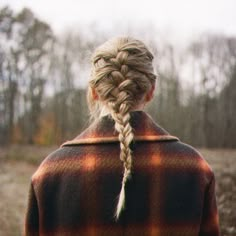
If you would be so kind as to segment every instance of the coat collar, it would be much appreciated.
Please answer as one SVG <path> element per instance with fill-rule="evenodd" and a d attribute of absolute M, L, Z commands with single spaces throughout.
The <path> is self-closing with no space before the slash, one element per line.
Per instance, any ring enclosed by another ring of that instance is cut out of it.
<path fill-rule="evenodd" d="M 71 146 L 83 144 L 104 143 L 119 142 L 117 133 L 114 128 L 114 122 L 112 118 L 108 115 L 103 117 L 96 122 L 95 122 L 74 139 L 66 142 L 61 145 L 62 147 L 67 146 Z M 150 116 L 146 113 L 142 111 L 134 111 L 130 113 L 131 115 L 130 124 L 133 129 L 134 133 L 134 141 L 169 141 L 174 141 L 180 140 L 176 137 L 171 135 L 166 131 L 155 123 Z"/>

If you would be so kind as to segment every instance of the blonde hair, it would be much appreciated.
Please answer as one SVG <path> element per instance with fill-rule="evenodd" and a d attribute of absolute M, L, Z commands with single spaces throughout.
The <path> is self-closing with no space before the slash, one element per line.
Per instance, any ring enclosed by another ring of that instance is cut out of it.
<path fill-rule="evenodd" d="M 152 63 L 153 57 L 151 53 L 141 41 L 128 37 L 119 37 L 110 40 L 97 48 L 92 58 L 92 68 L 87 97 L 91 116 L 95 119 L 100 116 L 102 111 L 105 107 L 115 121 L 115 128 L 118 133 L 118 137 L 120 142 L 120 158 L 124 166 L 124 172 L 121 189 L 115 215 L 117 220 L 125 206 L 125 186 L 127 181 L 131 174 L 132 164 L 132 153 L 130 147 L 130 145 L 134 138 L 133 130 L 130 124 L 130 111 L 135 109 L 144 102 L 145 95 L 151 90 L 155 83 L 156 76 L 154 75 Z M 95 91 L 98 97 L 98 101 L 93 98 L 93 90 Z"/>

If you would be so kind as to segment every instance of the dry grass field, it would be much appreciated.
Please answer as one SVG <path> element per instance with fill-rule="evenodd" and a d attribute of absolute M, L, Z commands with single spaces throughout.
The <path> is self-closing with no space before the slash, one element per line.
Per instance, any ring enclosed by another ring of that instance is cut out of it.
<path fill-rule="evenodd" d="M 38 164 L 46 154 L 52 151 L 55 147 L 46 148 L 14 146 L 7 150 L 0 148 L 0 236 L 16 236 L 21 235 L 27 198 L 30 177 L 36 169 Z M 220 216 L 220 221 L 222 236 L 236 236 L 236 150 L 218 150 L 200 149 L 200 151 L 205 157 L 212 167 L 215 173 L 217 184 L 216 189 L 217 199 Z"/>

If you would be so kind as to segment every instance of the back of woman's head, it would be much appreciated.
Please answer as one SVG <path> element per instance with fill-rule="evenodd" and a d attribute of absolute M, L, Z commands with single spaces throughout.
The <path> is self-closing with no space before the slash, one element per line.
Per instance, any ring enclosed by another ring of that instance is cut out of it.
<path fill-rule="evenodd" d="M 152 61 L 153 57 L 151 53 L 141 41 L 127 37 L 119 37 L 109 40 L 99 47 L 98 47 L 92 57 L 92 69 L 89 89 L 88 92 L 88 101 L 92 115 L 95 111 L 95 117 L 98 117 L 96 112 L 101 112 L 104 106 L 110 111 L 114 111 L 118 114 L 122 103 L 126 108 L 129 111 L 134 109 L 142 103 L 145 95 L 154 86 L 156 77 L 153 73 Z M 98 96 L 98 101 L 94 101 L 92 94 L 93 89 L 95 90 Z"/>
<path fill-rule="evenodd" d="M 141 41 L 127 37 L 119 37 L 108 41 L 96 49 L 95 53 L 92 57 L 92 68 L 91 77 L 88 90 L 88 103 L 91 114 L 94 118 L 98 117 L 104 109 L 111 115 L 115 122 L 115 128 L 118 133 L 120 144 L 120 158 L 124 165 L 124 174 L 122 182 L 122 188 L 120 194 L 116 212 L 116 218 L 118 219 L 122 210 L 125 206 L 125 184 L 131 173 L 132 165 L 132 154 L 130 148 L 130 144 L 134 137 L 132 129 L 129 122 L 130 118 L 130 111 L 137 109 L 150 99 L 148 96 L 154 90 L 156 76 L 154 75 L 152 63 L 153 57 L 151 53 Z"/>

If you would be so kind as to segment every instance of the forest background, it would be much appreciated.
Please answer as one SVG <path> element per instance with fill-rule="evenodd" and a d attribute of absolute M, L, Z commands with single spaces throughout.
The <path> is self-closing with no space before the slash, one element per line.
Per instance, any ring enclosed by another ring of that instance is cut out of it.
<path fill-rule="evenodd" d="M 94 49 L 109 38 L 120 33 L 99 31 L 95 24 L 72 31 L 66 31 L 59 35 L 55 34 L 49 24 L 37 18 L 31 10 L 26 8 L 16 13 L 8 7 L 3 7 L 0 11 L 0 144 L 33 144 L 46 145 L 59 144 L 64 141 L 72 138 L 89 125 L 88 120 L 89 115 L 86 100 L 86 86 L 89 78 L 90 68 L 90 56 Z M 154 119 L 171 133 L 177 136 L 183 141 L 195 146 L 201 147 L 236 148 L 236 140 L 236 37 L 213 33 L 204 33 L 183 45 L 170 40 L 151 28 L 130 27 L 123 25 L 122 33 L 143 40 L 151 49 L 155 58 L 154 67 L 158 75 L 157 86 L 154 100 L 147 109 Z"/>

